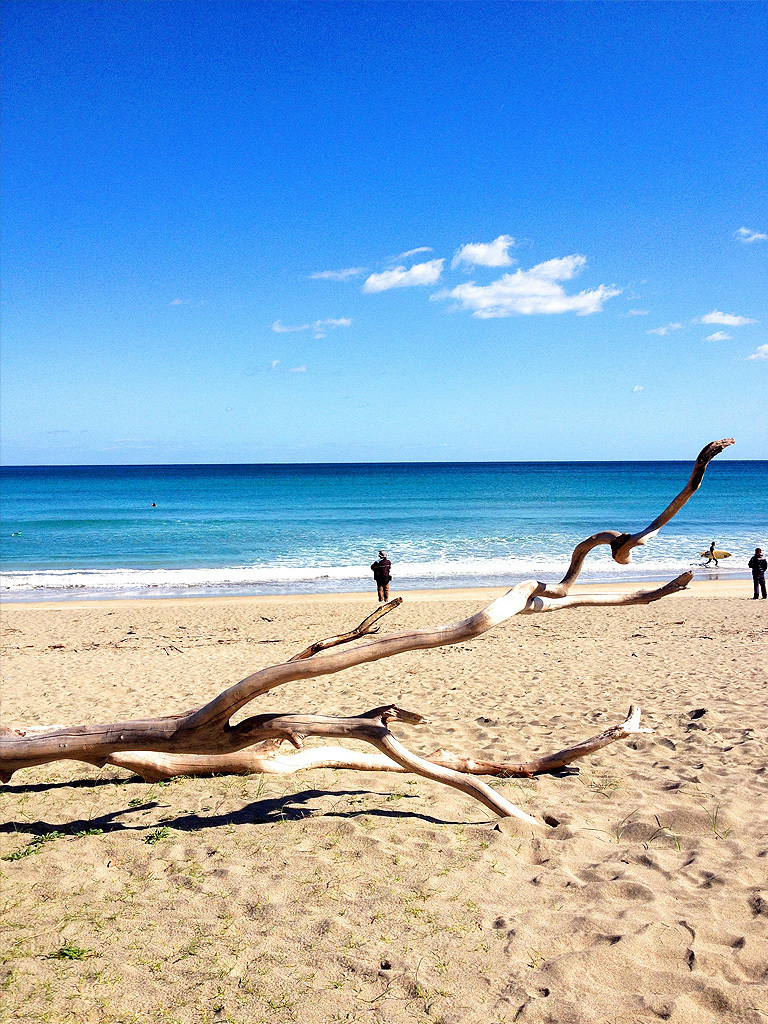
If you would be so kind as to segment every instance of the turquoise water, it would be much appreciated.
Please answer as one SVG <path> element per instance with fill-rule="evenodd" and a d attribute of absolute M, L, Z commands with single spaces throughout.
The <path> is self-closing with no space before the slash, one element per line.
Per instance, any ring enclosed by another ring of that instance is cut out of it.
<path fill-rule="evenodd" d="M 373 585 L 369 565 L 383 546 L 393 563 L 393 589 L 511 584 L 525 578 L 556 580 L 563 574 L 575 543 L 599 529 L 635 531 L 647 525 L 683 486 L 692 468 L 689 462 L 617 463 L 502 463 L 236 466 L 8 467 L 0 470 L 0 561 L 4 599 L 57 599 L 67 596 L 183 596 L 359 590 Z M 714 540 L 734 556 L 719 566 L 718 576 L 742 575 L 756 544 L 768 549 L 765 499 L 768 462 L 714 461 L 699 491 L 652 543 L 637 550 L 631 567 L 616 566 L 603 548 L 589 556 L 582 580 L 664 579 L 702 563 L 699 554 Z"/>

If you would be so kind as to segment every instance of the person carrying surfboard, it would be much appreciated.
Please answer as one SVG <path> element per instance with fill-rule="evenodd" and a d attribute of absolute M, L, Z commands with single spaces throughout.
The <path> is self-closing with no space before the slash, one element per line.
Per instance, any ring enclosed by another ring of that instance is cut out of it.
<path fill-rule="evenodd" d="M 715 556 L 716 542 L 713 540 L 711 543 L 708 553 L 708 557 L 707 561 L 704 565 L 709 565 L 713 560 L 717 568 L 718 564 L 718 560 Z"/>

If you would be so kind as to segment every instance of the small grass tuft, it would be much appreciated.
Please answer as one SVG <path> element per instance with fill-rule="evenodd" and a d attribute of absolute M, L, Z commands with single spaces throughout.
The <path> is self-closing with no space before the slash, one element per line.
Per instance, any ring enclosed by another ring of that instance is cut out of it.
<path fill-rule="evenodd" d="M 672 831 L 668 826 L 661 823 L 658 815 L 654 815 L 658 827 L 645 843 L 643 843 L 643 847 L 647 849 L 652 842 L 657 839 L 663 837 L 672 839 L 678 852 L 681 850 L 681 846 L 679 836 Z"/>
<path fill-rule="evenodd" d="M 170 837 L 170 829 L 167 827 L 162 827 L 157 829 L 156 829 L 148 836 L 144 840 L 144 842 L 150 845 L 154 845 L 161 840 Z"/>
<path fill-rule="evenodd" d="M 718 802 L 713 810 L 705 809 L 710 821 L 712 831 L 718 839 L 726 839 L 732 831 L 731 827 L 722 826 L 719 821 L 720 803 Z"/>
<path fill-rule="evenodd" d="M 71 960 L 83 960 L 87 957 L 96 955 L 93 950 L 81 948 L 70 944 L 65 944 L 57 950 L 48 955 L 48 959 Z"/>
<path fill-rule="evenodd" d="M 65 837 L 65 833 L 54 831 L 36 837 L 27 846 L 1 858 L 7 861 L 15 861 L 31 855 L 39 853 L 46 844 Z"/>

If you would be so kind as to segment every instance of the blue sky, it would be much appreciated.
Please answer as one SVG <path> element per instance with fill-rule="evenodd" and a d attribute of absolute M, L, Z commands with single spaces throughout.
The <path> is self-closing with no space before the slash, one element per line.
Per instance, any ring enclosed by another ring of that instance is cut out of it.
<path fill-rule="evenodd" d="M 732 458 L 765 458 L 768 451 L 768 68 L 766 3 L 289 2 L 11 1 L 4 4 L 2 457 L 6 464 L 691 458 L 711 438 L 736 435 Z"/>

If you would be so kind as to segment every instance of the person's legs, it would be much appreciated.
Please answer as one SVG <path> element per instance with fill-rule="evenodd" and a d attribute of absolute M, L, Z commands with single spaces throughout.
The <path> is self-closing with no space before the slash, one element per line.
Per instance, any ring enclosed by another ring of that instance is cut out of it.
<path fill-rule="evenodd" d="M 761 590 L 762 598 L 765 599 L 767 598 L 766 584 L 765 577 L 761 577 L 759 581 Z"/>
<path fill-rule="evenodd" d="M 377 582 L 378 601 L 381 603 L 385 600 L 384 594 L 385 592 L 385 585 Z"/>
<path fill-rule="evenodd" d="M 385 602 L 389 600 L 389 582 L 383 584 L 383 601 Z"/>

